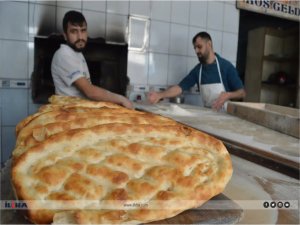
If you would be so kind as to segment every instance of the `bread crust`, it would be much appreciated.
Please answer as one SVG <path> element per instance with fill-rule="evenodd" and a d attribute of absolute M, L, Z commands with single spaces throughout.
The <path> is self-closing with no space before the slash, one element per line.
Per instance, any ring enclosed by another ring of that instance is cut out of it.
<path fill-rule="evenodd" d="M 89 110 L 89 108 L 77 108 L 77 111 L 73 110 L 59 110 L 38 114 L 17 134 L 16 147 L 13 153 L 13 158 L 18 157 L 26 151 L 26 149 L 35 145 L 52 135 L 58 133 L 73 129 L 92 127 L 96 125 L 111 123 L 138 124 L 149 124 L 172 125 L 176 124 L 176 121 L 164 117 L 149 113 L 123 109 L 105 109 Z"/>
<path fill-rule="evenodd" d="M 75 112 L 76 116 L 72 115 L 73 111 L 66 117 L 65 111 L 60 109 L 38 115 L 19 131 L 19 138 L 24 138 L 20 141 L 26 150 L 19 154 L 14 159 L 12 170 L 12 180 L 18 199 L 28 201 L 28 217 L 31 222 L 39 224 L 51 223 L 106 224 L 144 223 L 163 219 L 174 216 L 185 210 L 199 206 L 214 196 L 222 192 L 232 175 L 232 166 L 230 156 L 222 142 L 213 137 L 194 129 L 177 123 L 170 119 L 147 113 L 126 112 L 117 116 L 112 116 L 113 109 L 106 109 L 110 114 L 90 112 L 89 116 L 81 117 Z M 57 116 L 61 118 L 74 118 L 69 120 L 58 120 Z M 81 115 L 88 115 L 87 111 Z"/>
<path fill-rule="evenodd" d="M 46 112 L 48 112 L 56 110 L 65 110 L 69 111 L 71 110 L 80 111 L 84 110 L 86 112 L 90 110 L 91 111 L 94 109 L 104 108 L 117 109 L 121 109 L 121 111 L 126 111 L 124 110 L 130 111 L 125 108 L 113 103 L 109 102 L 100 102 L 87 100 L 77 97 L 69 96 L 65 96 L 53 95 L 47 100 L 52 104 L 47 104 L 40 107 L 38 112 L 34 114 L 29 116 L 17 124 L 16 129 L 16 134 L 31 121 L 35 118 Z"/>
<path fill-rule="evenodd" d="M 75 107 L 77 106 L 82 107 L 87 107 L 100 108 L 104 107 L 111 108 L 123 108 L 123 107 L 114 103 L 101 101 L 93 101 L 81 98 L 80 97 L 68 96 L 53 95 L 49 98 L 49 102 L 52 104 L 48 106 L 63 105 L 69 105 Z"/>

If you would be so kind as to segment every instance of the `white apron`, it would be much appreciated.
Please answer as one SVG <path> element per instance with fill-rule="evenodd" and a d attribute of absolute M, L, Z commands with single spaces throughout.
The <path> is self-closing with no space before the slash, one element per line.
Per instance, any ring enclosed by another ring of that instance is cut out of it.
<path fill-rule="evenodd" d="M 220 79 L 220 83 L 206 84 L 201 85 L 202 69 L 202 64 L 201 64 L 199 72 L 199 85 L 200 93 L 202 97 L 203 102 L 205 107 L 211 107 L 214 101 L 218 98 L 221 93 L 221 92 L 225 92 L 225 88 L 223 83 L 220 69 L 219 64 L 217 57 L 216 56 L 216 60 L 218 72 Z M 222 111 L 226 111 L 227 105 L 227 101 L 226 101 L 223 106 L 221 110 Z"/>

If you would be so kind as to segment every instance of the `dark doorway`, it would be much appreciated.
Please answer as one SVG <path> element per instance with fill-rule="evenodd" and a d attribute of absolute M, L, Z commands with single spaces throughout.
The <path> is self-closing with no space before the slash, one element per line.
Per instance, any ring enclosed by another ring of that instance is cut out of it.
<path fill-rule="evenodd" d="M 293 28 L 298 29 L 299 34 L 299 22 L 284 19 L 277 17 L 270 16 L 249 11 L 244 10 L 240 10 L 239 34 L 238 41 L 238 45 L 237 60 L 236 67 L 240 75 L 242 80 L 244 81 L 245 75 L 246 59 L 247 51 L 248 35 L 248 31 L 260 27 L 271 27 L 280 29 L 284 30 Z"/>

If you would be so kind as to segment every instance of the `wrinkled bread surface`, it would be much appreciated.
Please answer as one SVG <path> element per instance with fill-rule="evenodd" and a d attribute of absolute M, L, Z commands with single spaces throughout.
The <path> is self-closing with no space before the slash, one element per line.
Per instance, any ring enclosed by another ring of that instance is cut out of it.
<path fill-rule="evenodd" d="M 170 119 L 149 113 L 126 109 L 112 103 L 95 106 L 94 102 L 80 101 L 82 106 L 75 106 L 76 102 L 73 98 L 53 96 L 50 100 L 53 104 L 62 104 L 64 107 L 54 107 L 50 110 L 37 113 L 19 126 L 16 149 L 13 154 L 12 180 L 18 199 L 28 200 L 28 219 L 33 223 L 76 224 L 136 224 L 150 222 L 172 217 L 187 209 L 199 206 L 214 196 L 222 192 L 231 177 L 232 169 L 230 157 L 222 142 L 204 133 L 177 123 Z"/>

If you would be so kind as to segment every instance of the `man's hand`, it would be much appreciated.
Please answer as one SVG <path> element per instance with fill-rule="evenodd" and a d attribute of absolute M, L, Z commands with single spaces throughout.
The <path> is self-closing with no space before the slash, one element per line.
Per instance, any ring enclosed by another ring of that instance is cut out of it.
<path fill-rule="evenodd" d="M 166 90 L 161 92 L 157 92 L 153 91 L 148 93 L 147 98 L 149 102 L 153 104 L 158 103 L 161 99 L 166 98 L 174 97 L 180 95 L 182 92 L 181 86 L 175 85 L 170 87 Z"/>
<path fill-rule="evenodd" d="M 242 88 L 232 92 L 222 92 L 217 99 L 213 102 L 212 107 L 212 109 L 219 111 L 222 107 L 226 101 L 233 99 L 243 99 L 246 95 L 246 93 L 244 89 Z"/>
<path fill-rule="evenodd" d="M 153 92 L 149 92 L 147 96 L 148 101 L 153 104 L 154 104 L 160 101 L 161 97 L 159 93 L 154 91 Z"/>
<path fill-rule="evenodd" d="M 131 101 L 125 97 L 121 95 L 114 93 L 111 92 L 107 90 L 94 85 L 89 82 L 86 78 L 82 77 L 81 77 L 74 82 L 75 86 L 89 99 L 91 99 L 97 101 L 103 101 L 112 102 L 123 106 L 130 109 L 133 109 L 133 105 Z"/>
<path fill-rule="evenodd" d="M 120 104 L 125 107 L 129 109 L 133 109 L 134 107 L 133 108 L 133 103 L 131 101 L 124 97 L 123 99 L 122 97 Z"/>
<path fill-rule="evenodd" d="M 226 101 L 230 99 L 230 93 L 226 92 L 221 92 L 221 93 L 218 98 L 214 101 L 212 105 L 212 109 L 218 111 L 220 110 Z"/>

